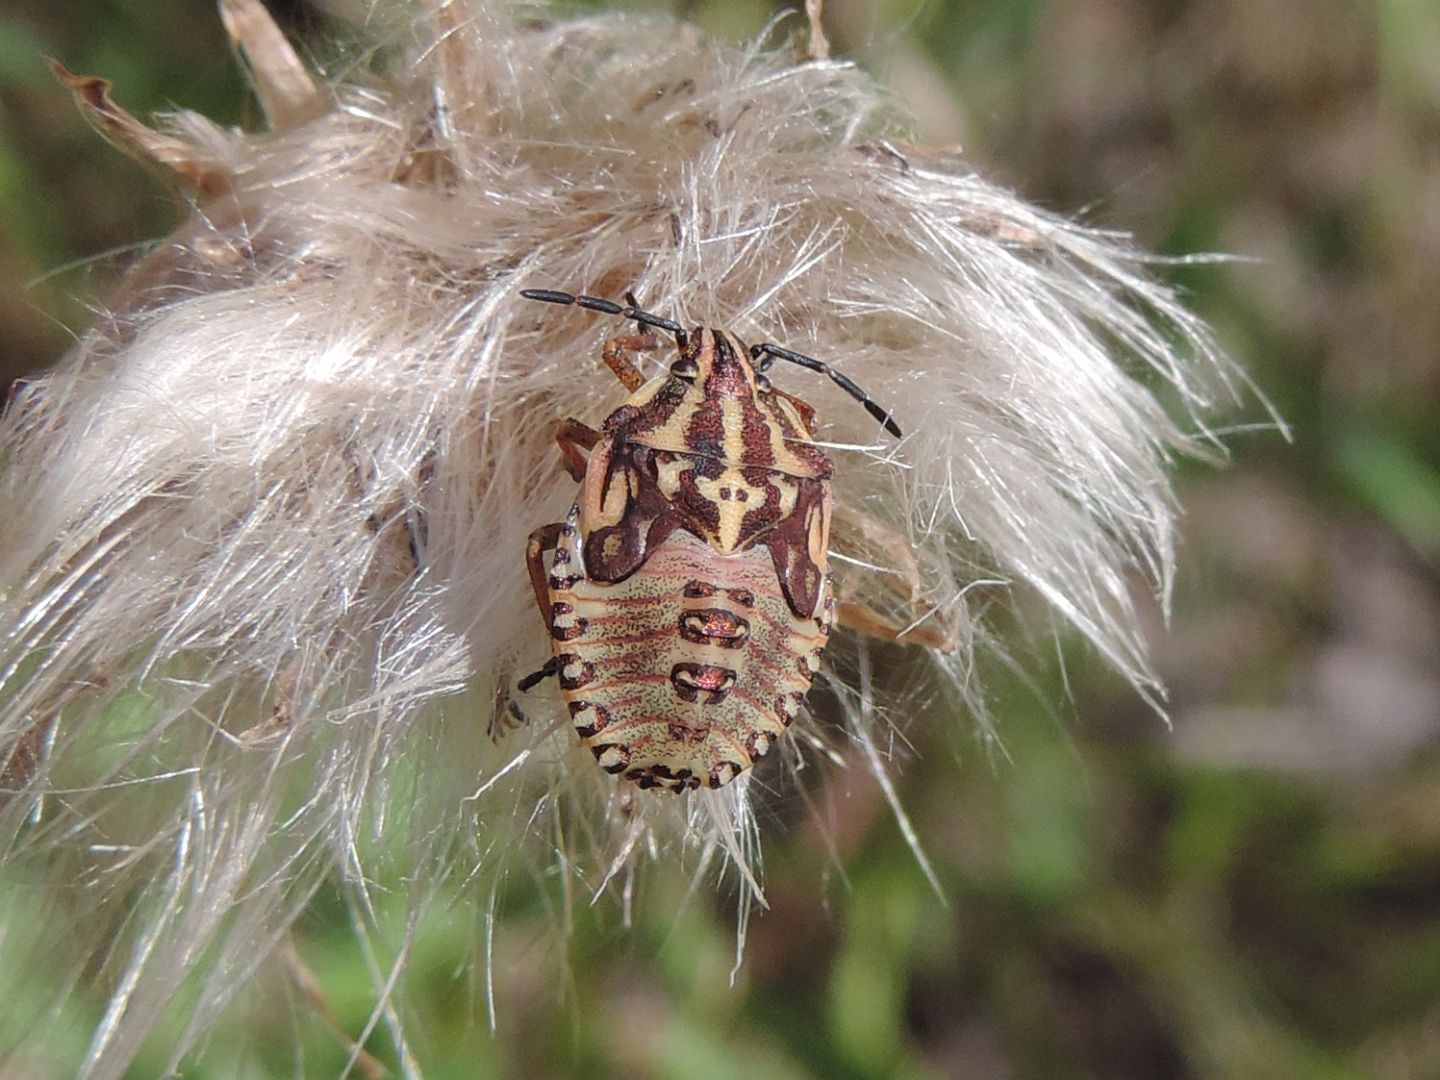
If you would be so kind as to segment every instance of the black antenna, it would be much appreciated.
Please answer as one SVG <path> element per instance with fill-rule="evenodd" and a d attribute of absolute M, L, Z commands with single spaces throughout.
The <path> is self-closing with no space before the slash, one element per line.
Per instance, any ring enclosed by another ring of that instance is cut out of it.
<path fill-rule="evenodd" d="M 563 305 L 574 305 L 612 315 L 618 315 L 644 326 L 651 326 L 673 335 L 679 348 L 684 349 L 688 342 L 688 334 L 679 324 L 638 308 L 633 293 L 626 293 L 630 306 L 624 307 L 612 301 L 590 296 L 545 289 L 523 289 L 519 294 L 527 299 Z"/>
<path fill-rule="evenodd" d="M 770 343 L 762 343 L 750 347 L 750 356 L 757 362 L 757 371 L 764 372 L 770 365 L 769 360 L 762 357 L 771 357 L 787 361 L 824 374 L 854 398 L 890 433 L 897 438 L 903 438 L 902 431 L 889 413 L 869 397 L 863 389 L 843 373 L 816 359 Z"/>
<path fill-rule="evenodd" d="M 574 305 L 635 321 L 642 326 L 650 326 L 672 334 L 681 350 L 687 346 L 688 338 L 686 331 L 677 323 L 640 309 L 632 291 L 625 294 L 629 307 L 623 307 L 615 302 L 591 296 L 544 289 L 522 289 L 520 295 L 527 299 L 569 306 Z M 864 390 L 843 373 L 818 360 L 771 343 L 762 343 L 750 347 L 749 352 L 758 372 L 764 373 L 770 365 L 770 358 L 781 359 L 824 374 L 859 402 L 890 433 L 897 438 L 903 438 L 903 433 L 889 413 L 868 396 Z"/>

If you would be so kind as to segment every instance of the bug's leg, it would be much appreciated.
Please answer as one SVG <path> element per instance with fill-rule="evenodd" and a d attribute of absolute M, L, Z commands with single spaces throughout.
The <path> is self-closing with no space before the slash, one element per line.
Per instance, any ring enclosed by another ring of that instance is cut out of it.
<path fill-rule="evenodd" d="M 516 689 L 521 692 L 528 692 L 545 679 L 554 676 L 560 671 L 561 665 L 558 657 L 551 657 L 541 668 L 521 679 L 517 684 Z"/>
<path fill-rule="evenodd" d="M 577 419 L 567 418 L 557 426 L 555 439 L 563 457 L 565 470 L 574 479 L 579 481 L 584 479 L 587 461 L 586 454 L 592 450 L 601 437 L 600 433 Z"/>
<path fill-rule="evenodd" d="M 529 723 L 528 718 L 515 701 L 502 691 L 500 696 L 504 699 L 496 704 L 487 727 L 487 736 L 493 741 L 497 742 L 512 731 Z"/>
<path fill-rule="evenodd" d="M 491 704 L 490 719 L 485 726 L 485 732 L 492 742 L 498 742 L 516 729 L 531 721 L 521 710 L 512 694 L 519 690 L 527 690 L 546 676 L 546 670 L 560 671 L 559 666 L 552 660 L 537 671 L 523 678 L 515 689 L 511 690 L 510 671 L 504 671 L 495 683 L 495 697 Z"/>
<path fill-rule="evenodd" d="M 492 740 L 497 740 L 508 732 L 528 723 L 528 719 L 512 696 L 504 690 L 502 683 L 496 694 L 494 707 L 486 732 Z M 519 680 L 515 687 L 516 692 L 528 692 L 545 679 L 557 675 L 561 666 L 559 659 L 552 656 L 542 667 Z"/>
<path fill-rule="evenodd" d="M 836 621 L 840 626 L 879 640 L 936 649 L 946 654 L 953 654 L 959 646 L 952 628 L 944 625 L 931 625 L 925 622 L 902 624 L 862 602 L 840 600 L 836 607 Z M 930 608 L 921 610 L 920 617 L 925 618 L 936 609 Z"/>
<path fill-rule="evenodd" d="M 883 570 L 873 571 L 866 581 L 893 603 L 884 605 L 904 613 L 902 622 L 862 601 L 837 598 L 836 618 L 840 625 L 878 639 L 933 648 L 948 654 L 959 649 L 959 630 L 953 618 L 924 599 L 919 566 L 908 540 L 893 528 L 868 515 L 848 507 L 838 508 L 833 521 L 833 546 L 838 552 Z"/>
<path fill-rule="evenodd" d="M 424 552 L 428 539 L 428 522 L 418 497 L 434 478 L 436 452 L 431 450 L 420 463 L 413 492 L 409 496 L 399 493 L 385 505 L 368 515 L 364 524 L 375 536 L 404 538 L 404 554 L 400 553 L 398 544 L 394 539 L 382 545 L 384 567 L 395 569 L 397 563 L 408 563 L 408 570 L 399 572 L 417 576 L 424 567 Z M 355 499 L 363 499 L 365 495 L 365 479 L 357 462 L 350 478 Z"/>
<path fill-rule="evenodd" d="M 367 1080 L 381 1080 L 389 1074 L 383 1063 L 365 1050 L 332 1009 L 318 980 L 311 969 L 300 956 L 292 938 L 288 937 L 280 952 L 290 977 L 303 999 L 326 1028 L 335 1035 L 349 1052 L 356 1072 Z"/>
<path fill-rule="evenodd" d="M 634 393 L 647 381 L 631 358 L 634 353 L 652 350 L 660 345 L 654 334 L 648 331 L 622 335 L 607 339 L 602 345 L 602 360 L 629 392 Z"/>
<path fill-rule="evenodd" d="M 0 808 L 2 808 L 32 780 L 44 760 L 57 711 L 49 713 L 23 730 L 15 741 L 0 747 Z"/>
<path fill-rule="evenodd" d="M 302 672 L 301 661 L 298 656 L 277 673 L 274 683 L 274 702 L 270 717 L 239 733 L 237 737 L 238 742 L 245 747 L 258 745 L 285 733 L 290 727 L 292 721 L 295 692 Z"/>
<path fill-rule="evenodd" d="M 429 538 L 429 526 L 427 517 L 418 502 L 405 512 L 405 522 L 407 542 L 417 573 L 423 568 L 423 553 Z M 432 450 L 425 457 L 421 463 L 417 477 L 417 494 L 422 493 L 434 480 L 436 469 L 436 451 Z"/>
<path fill-rule="evenodd" d="M 549 594 L 548 574 L 544 566 L 543 557 L 546 551 L 555 550 L 564 526 L 558 522 L 540 527 L 532 532 L 527 543 L 526 557 L 528 570 L 537 605 L 548 633 L 553 623 L 553 612 Z"/>
<path fill-rule="evenodd" d="M 493 741 L 497 742 L 512 731 L 528 723 L 528 719 L 513 699 L 507 697 L 493 712 L 487 728 L 487 736 Z"/>
<path fill-rule="evenodd" d="M 0 809 L 4 807 L 34 779 L 49 754 L 57 720 L 63 710 L 76 701 L 112 689 L 116 675 L 107 667 L 91 668 L 87 677 L 69 682 L 61 689 L 33 704 L 26 711 L 28 723 L 12 740 L 0 744 Z"/>

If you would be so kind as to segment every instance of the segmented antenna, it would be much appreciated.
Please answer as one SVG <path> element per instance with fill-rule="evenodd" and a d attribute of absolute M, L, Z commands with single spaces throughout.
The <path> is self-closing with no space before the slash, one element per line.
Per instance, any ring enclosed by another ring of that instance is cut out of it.
<path fill-rule="evenodd" d="M 631 306 L 624 307 L 612 301 L 590 296 L 543 289 L 523 289 L 520 294 L 523 298 L 562 305 L 574 305 L 612 315 L 619 315 L 628 320 L 632 320 L 644 326 L 651 326 L 674 335 L 678 347 L 684 349 L 688 342 L 688 334 L 679 324 L 641 309 L 635 304 L 633 294 L 626 293 Z"/>
<path fill-rule="evenodd" d="M 766 357 L 781 359 L 824 374 L 856 400 L 890 433 L 897 438 L 903 438 L 902 431 L 888 412 L 879 405 L 857 384 L 843 373 L 818 360 L 771 343 L 762 343 L 750 347 L 750 355 L 757 363 L 757 371 L 763 372 L 769 368 L 770 362 Z"/>

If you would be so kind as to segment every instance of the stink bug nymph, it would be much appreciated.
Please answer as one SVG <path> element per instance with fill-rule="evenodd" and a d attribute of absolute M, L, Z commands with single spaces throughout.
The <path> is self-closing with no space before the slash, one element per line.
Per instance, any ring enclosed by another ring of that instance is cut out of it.
<path fill-rule="evenodd" d="M 628 304 L 549 290 L 522 290 L 525 298 L 586 308 L 636 322 L 639 332 L 606 341 L 601 358 L 631 394 L 596 431 L 574 419 L 564 421 L 556 435 L 568 469 L 583 484 L 565 521 L 537 528 L 528 542 L 527 563 L 538 607 L 553 642 L 553 660 L 519 685 L 522 690 L 556 674 L 578 734 L 604 769 L 644 787 L 679 791 L 725 785 L 760 759 L 797 717 L 837 614 L 828 568 L 832 462 L 814 442 L 814 411 L 803 401 L 772 386 L 765 373 L 776 358 L 825 373 L 854 397 L 895 437 L 898 425 L 851 380 L 819 361 L 772 344 L 747 347 L 729 331 L 700 327 L 691 330 Z M 634 351 L 656 347 L 651 327 L 673 335 L 679 355 L 666 374 L 646 382 L 630 358 Z"/>

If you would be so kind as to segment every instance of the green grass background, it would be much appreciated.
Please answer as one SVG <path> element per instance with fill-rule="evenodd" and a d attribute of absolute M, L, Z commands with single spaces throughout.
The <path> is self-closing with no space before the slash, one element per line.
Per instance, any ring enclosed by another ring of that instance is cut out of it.
<path fill-rule="evenodd" d="M 656 884 L 628 929 L 614 907 L 579 908 L 557 979 L 553 914 L 522 874 L 497 897 L 496 1034 L 463 964 L 483 935 L 484 912 L 456 904 L 424 926 L 410 971 L 418 1057 L 434 1077 L 561 1077 L 1392 1078 L 1440 1077 L 1440 97 L 1440 7 L 1429 0 L 932 0 L 830 1 L 826 21 L 835 48 L 888 77 L 934 143 L 960 142 L 975 165 L 1039 202 L 1136 235 L 1162 252 L 1233 251 L 1254 261 L 1176 267 L 1173 274 L 1295 429 L 1286 443 L 1254 406 L 1236 416 L 1228 468 L 1183 467 L 1184 545 L 1172 627 L 1155 626 L 1156 659 L 1172 691 L 1172 732 L 1074 641 L 1031 658 L 1032 685 L 994 685 L 1008 759 L 987 757 L 960 724 L 916 729 L 900 787 L 948 900 L 935 897 L 872 783 L 848 773 L 837 780 L 833 824 L 839 863 L 804 814 L 780 810 L 767 826 L 768 912 L 752 921 L 747 961 L 732 988 L 733 898 Z M 13 375 L 53 360 L 85 318 L 85 305 L 177 212 L 163 187 L 84 127 L 41 56 L 114 80 L 117 99 L 140 115 L 178 103 L 232 124 L 256 119 L 212 8 L 205 0 L 10 0 L 0 13 L 0 363 Z M 345 1049 L 283 977 L 218 1030 L 189 1076 L 335 1076 Z M 320 896 L 295 941 L 342 1027 L 358 1032 L 373 1001 L 342 898 Z M 764 0 L 694 0 L 682 12 L 719 35 L 751 35 L 774 11 Z M 37 1047 L 1 1077 L 42 1075 L 80 1049 L 101 1005 L 79 992 L 72 1001 L 74 1044 Z M 326 17 L 297 1 L 275 8 L 301 41 L 323 37 Z M 0 994 L 23 995 L 48 973 L 0 971 Z M 164 1032 L 131 1075 L 158 1076 Z M 370 1049 L 393 1065 L 393 1050 L 377 1035 Z"/>

